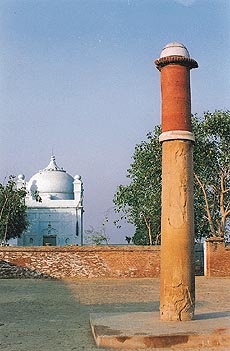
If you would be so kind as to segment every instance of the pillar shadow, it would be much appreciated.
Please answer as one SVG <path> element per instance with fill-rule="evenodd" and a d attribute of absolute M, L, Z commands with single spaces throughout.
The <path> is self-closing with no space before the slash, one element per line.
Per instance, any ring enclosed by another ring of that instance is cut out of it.
<path fill-rule="evenodd" d="M 219 312 L 214 312 L 204 313 L 196 314 L 195 316 L 195 320 L 213 319 L 214 319 L 226 317 L 230 317 L 230 311 L 221 311 Z"/>

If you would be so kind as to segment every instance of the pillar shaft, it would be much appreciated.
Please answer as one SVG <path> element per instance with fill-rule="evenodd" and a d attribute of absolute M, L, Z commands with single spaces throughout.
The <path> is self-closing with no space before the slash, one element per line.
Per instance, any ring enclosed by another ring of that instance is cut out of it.
<path fill-rule="evenodd" d="M 191 109 L 190 86 L 190 70 L 187 66 L 173 65 L 162 67 L 161 72 L 161 82 L 162 104 L 162 132 L 176 130 L 180 130 L 191 131 Z"/>
<path fill-rule="evenodd" d="M 161 231 L 161 264 L 160 287 L 160 315 L 162 320 L 189 320 L 193 319 L 195 300 L 194 258 L 194 248 L 193 191 L 193 161 L 192 142 L 180 140 L 165 141 L 162 146 L 162 200 Z"/>

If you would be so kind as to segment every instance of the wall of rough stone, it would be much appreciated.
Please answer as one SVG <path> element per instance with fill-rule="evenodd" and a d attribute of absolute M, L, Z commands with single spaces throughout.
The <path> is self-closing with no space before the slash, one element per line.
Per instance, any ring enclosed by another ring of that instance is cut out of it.
<path fill-rule="evenodd" d="M 226 245 L 223 239 L 217 238 L 210 238 L 206 240 L 205 245 L 204 255 L 205 259 L 204 266 L 204 270 L 205 276 L 210 277 L 225 277 L 230 276 L 230 246 L 226 246 Z"/>
<path fill-rule="evenodd" d="M 102 277 L 109 278 L 113 277 L 117 278 L 128 277 L 159 277 L 160 265 L 160 247 L 138 246 L 118 246 L 86 247 L 71 246 L 67 247 L 2 247 L 0 250 L 0 278 L 95 278 Z"/>
<path fill-rule="evenodd" d="M 160 269 L 160 246 L 136 246 L 105 246 L 81 247 L 77 246 L 55 247 L 0 247 L 0 278 L 55 278 L 59 279 L 66 278 L 94 278 L 103 277 L 107 278 L 144 277 L 159 277 Z M 205 275 L 208 277 L 223 277 L 230 276 L 230 246 L 225 246 L 225 243 L 221 240 L 208 239 L 205 244 Z M 199 263 L 195 262 L 196 274 L 199 274 Z"/>

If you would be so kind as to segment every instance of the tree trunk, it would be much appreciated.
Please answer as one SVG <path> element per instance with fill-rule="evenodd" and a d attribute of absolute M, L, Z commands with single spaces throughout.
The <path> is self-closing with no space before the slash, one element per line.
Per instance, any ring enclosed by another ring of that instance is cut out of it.
<path fill-rule="evenodd" d="M 4 235 L 4 240 L 3 238 L 5 245 L 7 241 L 7 234 L 8 228 L 9 214 L 7 217 L 7 222 L 6 220 Z"/>
<path fill-rule="evenodd" d="M 219 203 L 221 216 L 221 220 L 219 224 L 219 236 L 223 238 L 224 236 L 226 224 L 226 220 L 227 218 L 230 214 L 229 208 L 229 204 L 228 203 L 225 209 L 225 194 L 230 191 L 230 189 L 226 189 L 225 179 L 226 179 L 229 174 L 229 172 L 227 172 L 225 173 L 223 169 L 221 176 L 221 188 L 219 196 Z"/>
<path fill-rule="evenodd" d="M 217 236 L 216 233 L 212 218 L 210 209 L 208 201 L 207 195 L 204 184 L 203 184 L 199 178 L 196 174 L 194 174 L 195 178 L 200 186 L 202 190 L 204 196 L 205 204 L 205 209 L 207 214 L 207 218 L 209 223 L 211 233 L 213 237 Z"/>
<path fill-rule="evenodd" d="M 149 245 L 153 245 L 152 238 L 151 225 L 151 221 L 150 223 L 144 215 L 143 216 L 147 229 L 148 229 L 149 243 Z"/>
<path fill-rule="evenodd" d="M 0 222 L 3 214 L 3 212 L 6 206 L 8 199 L 8 197 L 6 197 L 3 205 L 0 212 Z"/>

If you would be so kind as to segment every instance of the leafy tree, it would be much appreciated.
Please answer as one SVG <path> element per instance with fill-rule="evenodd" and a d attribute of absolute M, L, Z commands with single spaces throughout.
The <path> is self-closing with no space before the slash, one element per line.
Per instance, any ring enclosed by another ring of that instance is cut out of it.
<path fill-rule="evenodd" d="M 148 244 L 152 245 L 154 241 L 158 244 L 160 232 L 160 217 L 161 205 L 160 201 L 161 191 L 161 146 L 159 142 L 159 136 L 161 132 L 161 128 L 157 126 L 152 133 L 147 133 L 147 141 L 143 141 L 135 147 L 135 151 L 133 157 L 133 162 L 127 172 L 127 176 L 130 180 L 130 185 L 120 185 L 114 197 L 115 211 L 120 214 L 120 219 L 125 219 L 127 222 L 135 225 L 136 229 L 133 239 L 134 244 Z"/>
<path fill-rule="evenodd" d="M 193 129 L 196 140 L 194 147 L 194 176 L 195 180 L 194 189 L 195 233 L 198 239 L 204 236 L 224 236 L 228 227 L 230 212 L 230 117 L 229 111 L 216 111 L 213 113 L 206 112 L 201 118 L 196 115 L 192 118 Z M 114 197 L 115 210 L 120 216 L 117 222 L 121 219 L 126 219 L 126 221 L 135 225 L 136 229 L 133 238 L 133 243 L 141 245 L 148 244 L 159 243 L 160 233 L 161 191 L 161 146 L 158 139 L 161 130 L 158 125 L 152 133 L 147 133 L 147 141 L 143 141 L 135 147 L 135 151 L 133 157 L 133 162 L 127 172 L 127 176 L 130 180 L 129 185 L 120 185 Z"/>
<path fill-rule="evenodd" d="M 194 150 L 195 195 L 195 211 L 197 218 L 195 222 L 196 226 L 196 233 L 199 238 L 203 235 L 224 237 L 227 233 L 228 226 L 230 218 L 230 133 L 230 111 L 215 111 L 214 113 L 206 112 L 201 119 L 195 115 L 193 118 L 193 128 L 196 139 Z"/>
<path fill-rule="evenodd" d="M 16 187 L 15 176 L 10 176 L 8 181 L 6 185 L 0 183 L 0 240 L 4 245 L 9 239 L 13 238 L 20 237 L 23 232 L 28 226 L 25 201 L 26 191 L 24 188 L 18 189 Z"/>

